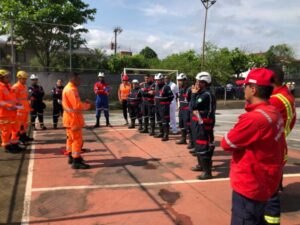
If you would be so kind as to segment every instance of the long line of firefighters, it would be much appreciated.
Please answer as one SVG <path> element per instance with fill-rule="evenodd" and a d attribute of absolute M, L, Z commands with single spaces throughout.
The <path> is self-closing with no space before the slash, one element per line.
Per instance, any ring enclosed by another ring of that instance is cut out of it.
<path fill-rule="evenodd" d="M 142 133 L 148 133 L 156 138 L 161 138 L 161 141 L 169 141 L 170 119 L 170 105 L 178 100 L 179 108 L 179 125 L 181 132 L 181 138 L 175 144 L 187 144 L 188 138 L 188 149 L 190 149 L 190 153 L 197 157 L 198 164 L 191 170 L 204 172 L 197 178 L 202 179 L 208 179 L 212 177 L 211 172 L 212 162 L 212 158 L 214 150 L 214 137 L 213 130 L 215 123 L 215 117 L 216 103 L 214 95 L 210 92 L 211 76 L 208 72 L 202 72 L 196 75 L 196 84 L 189 86 L 186 74 L 182 73 L 177 76 L 177 80 L 179 87 L 179 91 L 178 96 L 173 93 L 169 85 L 164 81 L 164 77 L 160 72 L 154 76 L 150 75 L 145 75 L 144 82 L 140 83 L 137 79 L 132 80 L 132 88 L 129 93 L 127 99 L 128 109 L 131 121 L 129 127 L 130 129 L 135 128 L 137 119 L 139 125 L 138 130 Z M 124 74 L 123 80 L 127 81 L 128 77 Z M 156 132 L 156 124 L 158 127 L 158 132 Z"/>

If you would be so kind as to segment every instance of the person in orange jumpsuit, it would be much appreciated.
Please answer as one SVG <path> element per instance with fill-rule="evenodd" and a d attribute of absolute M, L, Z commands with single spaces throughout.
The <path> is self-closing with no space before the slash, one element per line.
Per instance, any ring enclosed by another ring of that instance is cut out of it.
<path fill-rule="evenodd" d="M 9 82 L 9 78 L 10 72 L 6 70 L 0 69 L 0 127 L 1 133 L 2 147 L 4 147 L 5 151 L 11 153 L 16 153 L 25 150 L 18 145 L 18 138 L 16 134 L 12 136 L 12 131 L 17 129 L 18 124 L 16 118 L 17 114 L 17 110 L 21 108 L 17 103 L 15 95 L 11 89 Z"/>
<path fill-rule="evenodd" d="M 18 136 L 19 134 L 19 140 L 24 144 L 30 141 L 33 141 L 33 139 L 29 137 L 26 133 L 28 128 L 28 118 L 30 111 L 30 107 L 28 95 L 28 91 L 26 86 L 26 82 L 28 77 L 28 73 L 24 71 L 18 71 L 17 76 L 18 80 L 17 83 L 12 86 L 12 90 L 14 93 L 16 97 L 17 102 L 22 106 L 22 108 L 17 110 L 17 120 L 19 124 L 16 128 L 16 130 L 12 132 L 13 137 L 14 136 Z"/>
<path fill-rule="evenodd" d="M 128 106 L 128 102 L 127 100 L 131 90 L 131 84 L 129 83 L 129 79 L 127 75 L 125 73 L 122 77 L 122 83 L 120 85 L 118 92 L 118 97 L 121 104 L 122 104 L 123 116 L 125 120 L 125 124 L 123 125 L 128 125 L 128 112 L 127 114 Z"/>
<path fill-rule="evenodd" d="M 81 102 L 77 86 L 78 87 L 80 84 L 80 79 L 78 73 L 71 73 L 69 79 L 69 83 L 64 87 L 62 95 L 62 105 L 64 110 L 63 115 L 63 124 L 66 129 L 67 137 L 67 151 L 69 151 L 69 159 L 68 163 L 71 164 L 73 169 L 87 169 L 91 167 L 87 164 L 86 164 L 81 156 L 81 149 L 83 144 L 82 135 L 82 129 L 84 125 L 84 120 L 82 112 L 84 110 L 88 110 L 91 106 L 90 102 L 84 102 L 86 103 Z"/>

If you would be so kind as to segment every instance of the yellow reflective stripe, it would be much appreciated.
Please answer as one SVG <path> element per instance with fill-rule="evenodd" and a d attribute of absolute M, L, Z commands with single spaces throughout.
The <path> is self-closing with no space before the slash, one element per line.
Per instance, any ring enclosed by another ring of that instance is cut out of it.
<path fill-rule="evenodd" d="M 284 105 L 286 109 L 287 113 L 287 119 L 285 129 L 285 136 L 287 137 L 290 133 L 291 131 L 290 126 L 292 119 L 294 115 L 293 112 L 292 107 L 289 101 L 286 97 L 281 94 L 277 94 L 273 96 L 279 97 L 278 98 Z"/>
<path fill-rule="evenodd" d="M 280 224 L 280 217 L 266 216 L 265 214 L 264 218 L 267 223 L 272 224 Z"/>

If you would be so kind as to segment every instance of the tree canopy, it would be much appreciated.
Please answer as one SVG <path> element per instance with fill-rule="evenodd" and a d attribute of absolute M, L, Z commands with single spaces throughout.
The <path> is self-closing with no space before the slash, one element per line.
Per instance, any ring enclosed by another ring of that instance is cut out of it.
<path fill-rule="evenodd" d="M 140 51 L 140 55 L 143 55 L 146 59 L 150 59 L 157 58 L 157 54 L 154 50 L 147 46 L 145 48 Z"/>
<path fill-rule="evenodd" d="M 69 34 L 72 33 L 72 48 L 77 48 L 86 41 L 80 35 L 88 31 L 80 26 L 90 20 L 94 20 L 94 15 L 97 9 L 89 8 L 89 5 L 80 0 L 28 0 L 24 1 L 16 0 L 0 0 L 0 19 L 6 22 L 0 24 L 0 33 L 4 34 L 8 34 L 13 20 L 14 26 L 14 33 L 15 37 L 14 41 L 17 42 L 18 48 L 30 48 L 36 56 L 38 61 L 43 67 L 48 68 L 51 64 L 51 60 L 56 56 L 58 52 L 69 48 Z"/>

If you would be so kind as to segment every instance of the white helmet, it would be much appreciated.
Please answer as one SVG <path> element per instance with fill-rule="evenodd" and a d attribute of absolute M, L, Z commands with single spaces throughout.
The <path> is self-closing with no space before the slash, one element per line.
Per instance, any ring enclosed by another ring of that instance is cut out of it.
<path fill-rule="evenodd" d="M 209 84 L 210 84 L 212 80 L 211 75 L 207 72 L 201 72 L 196 75 L 196 80 L 200 81 L 204 81 L 208 83 Z"/>
<path fill-rule="evenodd" d="M 182 73 L 181 73 L 177 76 L 177 80 L 183 80 L 187 79 L 187 78 L 186 74 Z"/>
<path fill-rule="evenodd" d="M 154 79 L 156 80 L 160 80 L 165 78 L 164 77 L 163 74 L 159 73 L 157 74 L 156 74 Z"/>
<path fill-rule="evenodd" d="M 33 73 L 30 77 L 30 80 L 37 80 L 38 78 L 38 76 L 34 74 Z"/>
<path fill-rule="evenodd" d="M 132 82 L 134 84 L 138 84 L 140 82 L 136 79 L 133 79 Z"/>
<path fill-rule="evenodd" d="M 98 77 L 103 77 L 104 79 L 105 75 L 103 72 L 102 72 L 99 72 Z"/>

